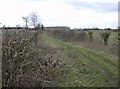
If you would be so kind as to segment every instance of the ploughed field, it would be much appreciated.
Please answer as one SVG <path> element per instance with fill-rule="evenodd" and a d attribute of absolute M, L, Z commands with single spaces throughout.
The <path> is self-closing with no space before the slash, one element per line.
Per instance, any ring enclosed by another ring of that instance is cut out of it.
<path fill-rule="evenodd" d="M 83 36 L 81 33 L 78 35 L 82 35 L 82 36 L 77 36 L 78 34 L 75 31 L 73 35 L 65 34 L 65 32 L 43 31 L 27 30 L 21 29 L 23 30 L 8 30 L 2 31 L 2 86 L 4 87 L 8 86 L 25 87 L 25 86 L 30 87 L 117 87 L 118 85 L 118 59 L 117 55 L 118 37 L 117 32 L 111 32 L 107 45 L 105 45 L 103 41 L 98 36 L 99 32 L 95 31 L 93 31 L 93 37 L 89 39 L 89 35 L 85 35 Z M 83 37 L 83 39 L 79 38 Z"/>

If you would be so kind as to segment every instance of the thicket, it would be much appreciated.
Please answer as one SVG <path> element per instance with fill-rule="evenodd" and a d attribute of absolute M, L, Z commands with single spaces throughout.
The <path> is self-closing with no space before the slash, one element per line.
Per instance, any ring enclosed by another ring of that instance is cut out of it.
<path fill-rule="evenodd" d="M 2 42 L 2 53 L 3 51 L 2 60 L 2 83 L 3 87 L 54 87 L 58 85 L 57 75 L 58 77 L 63 71 L 64 66 L 62 65 L 66 64 L 62 62 L 58 59 L 54 60 L 54 56 L 57 54 L 57 50 L 55 49 L 53 49 L 43 44 L 42 43 L 42 39 L 41 41 L 40 37 L 42 33 L 41 31 L 36 31 L 30 30 L 32 31 L 27 30 L 23 29 L 25 30 L 5 30 L 3 31 Z"/>
<path fill-rule="evenodd" d="M 93 31 L 76 31 L 72 30 L 68 31 L 62 30 L 55 30 L 51 32 L 53 33 L 53 34 L 58 37 L 64 39 L 62 40 L 70 41 L 83 42 L 91 42 L 96 38 L 93 37 L 94 33 Z M 111 33 L 107 31 L 103 32 L 100 32 L 100 34 L 99 32 L 101 40 L 104 42 L 104 45 L 108 45 L 108 41 Z M 119 40 L 119 35 L 118 38 Z"/>
<path fill-rule="evenodd" d="M 89 41 L 90 43 L 93 39 L 93 32 L 91 31 L 79 31 L 69 30 L 71 31 L 63 30 L 55 30 L 51 32 L 53 34 L 58 37 L 64 39 L 62 40 L 69 41 L 80 42 L 84 42 Z M 49 30 L 49 32 L 50 32 L 50 31 Z"/>
<path fill-rule="evenodd" d="M 117 36 L 115 31 L 115 34 L 114 32 L 102 30 L 100 31 L 86 30 L 87 31 L 81 30 L 61 30 L 63 29 L 59 30 L 50 30 L 49 28 L 48 32 L 52 34 L 51 35 L 57 38 L 59 38 L 65 41 L 76 43 L 81 45 L 87 48 L 97 51 L 105 53 L 112 55 L 113 55 L 117 56 L 118 54 L 118 50 L 117 52 L 118 47 L 117 43 L 118 44 L 115 37 L 118 37 L 117 39 L 118 41 L 120 37 L 118 32 L 118 36 Z M 110 35 L 112 34 L 112 36 Z M 111 36 L 111 39 L 110 37 Z"/>

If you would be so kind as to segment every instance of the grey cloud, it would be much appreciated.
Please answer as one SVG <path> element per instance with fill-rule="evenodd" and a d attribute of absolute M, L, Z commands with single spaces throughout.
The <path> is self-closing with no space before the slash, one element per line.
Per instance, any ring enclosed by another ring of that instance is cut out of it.
<path fill-rule="evenodd" d="M 117 4 L 113 3 L 95 3 L 98 5 L 98 9 L 103 10 L 101 11 L 112 12 L 117 12 L 118 10 L 118 4 L 116 3 Z M 97 7 L 96 6 L 96 8 L 97 8 Z"/>
<path fill-rule="evenodd" d="M 71 5 L 76 9 L 82 9 L 87 8 L 85 9 L 90 9 L 100 12 L 117 12 L 118 10 L 118 4 L 116 3 L 112 3 L 108 2 L 104 3 L 98 2 L 87 2 L 81 1 L 79 2 L 65 2 L 70 5 Z"/>

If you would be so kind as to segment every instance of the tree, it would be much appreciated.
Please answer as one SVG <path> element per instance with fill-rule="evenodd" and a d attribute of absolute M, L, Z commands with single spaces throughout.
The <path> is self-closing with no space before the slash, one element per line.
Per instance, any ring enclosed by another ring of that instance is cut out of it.
<path fill-rule="evenodd" d="M 101 34 L 100 32 L 101 38 L 101 40 L 103 40 L 105 45 L 108 45 L 108 40 L 111 33 L 109 32 L 102 32 Z"/>
<path fill-rule="evenodd" d="M 25 24 L 25 28 L 28 28 L 29 17 L 27 15 L 26 17 L 22 17 L 22 18 L 25 22 L 26 26 Z"/>
<path fill-rule="evenodd" d="M 30 15 L 30 19 L 31 23 L 34 27 L 34 28 L 38 26 L 38 24 L 40 24 L 39 18 L 37 14 L 34 12 Z"/>

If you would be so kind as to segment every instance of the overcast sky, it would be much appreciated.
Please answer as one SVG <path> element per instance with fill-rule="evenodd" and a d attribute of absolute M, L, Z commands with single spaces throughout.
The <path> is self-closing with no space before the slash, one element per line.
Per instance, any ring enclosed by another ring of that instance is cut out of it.
<path fill-rule="evenodd" d="M 4 25 L 5 23 L 5 26 L 15 26 L 18 24 L 21 26 L 25 25 L 24 24 L 23 19 L 20 17 L 30 15 L 30 13 L 35 12 L 39 15 L 41 23 L 46 26 L 67 26 L 73 28 L 83 28 L 92 27 L 105 28 L 109 27 L 113 28 L 117 28 L 118 24 L 118 0 L 0 0 L 0 23 L 1 21 L 0 27 Z"/>

